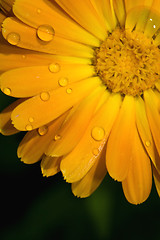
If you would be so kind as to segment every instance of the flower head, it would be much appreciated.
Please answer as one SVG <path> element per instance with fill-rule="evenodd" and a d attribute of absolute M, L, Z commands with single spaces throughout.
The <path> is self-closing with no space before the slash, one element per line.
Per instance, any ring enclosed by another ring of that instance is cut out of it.
<path fill-rule="evenodd" d="M 0 84 L 2 92 L 18 99 L 0 114 L 0 126 L 2 134 L 8 135 L 23 131 L 27 132 L 18 148 L 18 155 L 24 163 L 34 163 L 42 159 L 41 168 L 44 176 L 51 176 L 61 171 L 67 182 L 72 183 L 72 191 L 76 196 L 87 197 L 98 187 L 107 173 L 114 179 L 122 183 L 124 193 L 128 201 L 134 204 L 141 203 L 147 199 L 151 190 L 153 174 L 158 194 L 160 194 L 160 78 L 160 11 L 160 1 L 104 0 L 82 0 L 78 2 L 71 0 L 14 0 L 1 0 L 0 5 L 5 15 L 0 12 L 0 19 L 2 23 L 0 39 L 1 48 L 0 53 L 1 67 Z"/>

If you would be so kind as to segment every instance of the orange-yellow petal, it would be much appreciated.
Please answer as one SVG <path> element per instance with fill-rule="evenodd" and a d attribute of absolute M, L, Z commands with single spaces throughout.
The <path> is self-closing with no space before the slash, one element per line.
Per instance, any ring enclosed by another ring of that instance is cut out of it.
<path fill-rule="evenodd" d="M 112 0 L 98 0 L 100 1 L 95 0 L 91 0 L 92 4 L 96 10 L 99 16 L 99 18 L 101 18 L 104 23 L 105 27 L 106 25 L 106 30 L 112 32 L 115 28 L 117 24 L 117 21 L 113 5 L 114 5 L 114 1 Z"/>
<path fill-rule="evenodd" d="M 125 23 L 126 14 L 125 9 L 125 5 L 123 0 L 114 0 L 113 3 L 115 11 L 117 17 L 121 27 L 124 27 Z"/>
<path fill-rule="evenodd" d="M 150 12 L 148 17 L 148 21 L 146 23 L 144 34 L 148 37 L 152 38 L 153 35 L 157 32 L 160 27 L 160 4 L 159 0 L 154 0 L 151 6 Z"/>
<path fill-rule="evenodd" d="M 102 83 L 98 76 L 93 78 L 90 78 L 74 83 L 67 85 L 69 86 L 61 87 L 52 91 L 44 92 L 26 101 L 18 106 L 13 112 L 11 117 L 14 125 L 18 130 L 24 131 L 28 130 L 28 123 L 30 130 L 37 128 L 46 124 L 55 119 L 76 104 L 86 96 L 97 87 Z M 31 125 L 29 122 L 29 119 L 31 116 L 34 120 Z"/>
<path fill-rule="evenodd" d="M 56 4 L 53 1 L 52 3 L 48 1 L 38 0 L 31 1 L 29 0 L 16 0 L 13 9 L 14 14 L 22 21 L 32 27 L 36 29 L 40 26 L 45 25 L 49 25 L 53 27 L 57 36 L 78 42 L 94 46 L 99 46 L 100 43 L 98 39 L 93 36 L 83 29 L 80 25 L 76 23 L 66 14 L 58 8 Z"/>
<path fill-rule="evenodd" d="M 94 75 L 94 67 L 89 65 L 79 64 L 63 64 L 58 61 L 56 61 L 46 66 L 38 66 L 22 68 L 15 69 L 8 71 L 4 73 L 0 76 L 0 83 L 1 89 L 5 94 L 5 89 L 8 88 L 10 89 L 10 96 L 23 98 L 26 97 L 30 97 L 39 94 L 43 91 L 47 91 L 55 89 L 61 86 L 67 85 L 80 80 L 90 77 Z"/>
<path fill-rule="evenodd" d="M 103 21 L 99 17 L 96 11 L 90 1 L 91 0 L 81 0 L 81 1 L 78 5 L 77 2 L 74 0 L 55 0 L 69 15 L 83 27 L 89 32 L 101 40 L 105 40 L 107 33 L 105 29 L 105 25 L 103 25 Z"/>
<path fill-rule="evenodd" d="M 59 130 L 57 133 L 57 139 L 52 141 L 52 142 L 47 150 L 46 154 L 48 155 L 55 156 L 55 157 L 65 155 L 71 151 L 77 144 L 80 140 L 84 133 L 84 132 L 88 125 L 95 111 L 95 108 L 100 97 L 104 92 L 105 91 L 104 87 L 101 86 L 98 88 L 80 103 L 78 107 L 74 110 L 73 114 L 69 117 L 65 123 Z M 107 96 L 107 91 L 106 94 L 106 98 L 109 94 Z"/>
<path fill-rule="evenodd" d="M 27 133 L 21 142 L 18 148 L 18 153 L 17 151 L 18 156 L 24 163 L 31 164 L 36 162 L 39 161 L 42 156 L 46 150 L 50 142 L 53 138 L 53 137 L 56 133 L 56 132 L 63 122 L 66 116 L 66 114 L 61 115 L 58 119 L 47 125 L 41 127 L 32 131 Z M 32 120 L 34 119 L 30 118 L 30 122 L 34 121 Z"/>
<path fill-rule="evenodd" d="M 152 134 L 157 150 L 160 156 L 160 124 L 160 119 L 159 110 L 157 104 L 157 100 L 158 102 L 157 96 L 154 92 L 153 90 L 149 89 L 144 92 L 144 97 L 146 109 L 148 119 L 150 127 Z"/>
<path fill-rule="evenodd" d="M 106 162 L 108 171 L 111 177 L 115 179 L 116 180 L 121 181 L 125 179 L 128 173 L 128 172 L 130 165 L 132 153 L 132 142 L 135 130 L 134 126 L 135 124 L 135 106 L 134 97 L 127 95 L 126 95 L 123 101 L 121 109 L 112 129 L 107 145 L 106 158 Z"/>
<path fill-rule="evenodd" d="M 101 183 L 107 173 L 107 171 L 105 161 L 105 150 L 100 157 L 96 161 L 92 167 L 88 172 L 80 181 L 72 183 L 72 191 L 75 196 L 83 198 L 90 196 L 98 187 Z"/>
<path fill-rule="evenodd" d="M 14 109 L 15 108 L 21 103 L 25 100 L 24 99 L 20 99 L 16 101 L 11 104 L 0 113 L 0 132 L 4 135 L 11 135 L 16 133 L 19 132 L 16 128 L 15 129 L 11 121 L 11 114 Z"/>
<path fill-rule="evenodd" d="M 152 173 L 150 160 L 146 152 L 140 139 L 137 131 L 135 131 L 135 135 L 133 140 L 132 141 L 132 150 L 133 148 L 132 155 L 132 159 L 130 168 L 128 174 L 126 178 L 122 183 L 124 193 L 128 201 L 133 204 L 139 204 L 145 201 L 148 197 L 150 193 L 152 185 Z"/>
<path fill-rule="evenodd" d="M 61 170 L 63 175 L 67 182 L 74 182 L 78 181 L 83 178 L 90 169 L 94 164 L 99 157 L 109 135 L 111 129 L 119 110 L 121 103 L 121 96 L 118 94 L 111 94 L 109 98 L 96 113 L 92 119 L 90 123 L 83 136 L 78 144 L 71 153 L 64 157 L 61 163 Z"/>
<path fill-rule="evenodd" d="M 0 63 L 1 61 L 0 68 L 0 73 L 3 72 L 7 71 L 11 69 L 24 67 L 33 66 L 38 66 L 49 65 L 54 62 L 58 62 L 62 64 L 68 64 L 72 63 L 79 64 L 90 64 L 92 63 L 90 59 L 84 58 L 71 57 L 65 56 L 61 56 L 36 52 L 30 50 L 18 48 L 16 46 L 10 45 L 0 34 L 0 43 L 1 47 L 0 56 Z"/>
<path fill-rule="evenodd" d="M 152 161 L 155 167 L 160 170 L 160 163 L 159 158 L 157 162 L 157 152 L 155 148 L 155 146 L 151 132 L 147 117 L 145 106 L 144 102 L 141 97 L 139 97 L 135 100 L 136 104 L 136 122 L 138 130 L 139 133 L 142 141 L 146 150 Z"/>
<path fill-rule="evenodd" d="M 52 157 L 44 155 L 43 159 L 42 157 L 41 165 L 41 169 L 43 176 L 50 177 L 48 176 L 52 176 L 56 174 L 60 171 L 60 166 L 61 158 L 59 157 Z"/>
<path fill-rule="evenodd" d="M 7 15 L 11 15 L 12 13 L 12 8 L 14 1 L 15 0 L 0 0 L 0 9 L 2 9 Z"/>
<path fill-rule="evenodd" d="M 88 58 L 92 58 L 93 56 L 93 50 L 91 47 L 65 39 L 57 36 L 53 29 L 49 26 L 42 26 L 42 30 L 40 29 L 37 30 L 27 25 L 26 25 L 15 18 L 7 18 L 3 23 L 2 33 L 5 39 L 11 44 L 23 48 L 51 54 L 60 54 L 70 56 L 83 57 Z"/>
<path fill-rule="evenodd" d="M 160 174 L 153 165 L 152 168 L 153 166 L 153 175 L 156 188 L 157 192 L 160 198 Z M 160 159 L 159 160 L 160 162 Z"/>
<path fill-rule="evenodd" d="M 126 22 L 125 27 L 126 29 L 130 29 L 132 31 L 135 27 L 137 31 L 144 31 L 145 27 L 146 24 L 149 17 L 150 9 L 152 5 L 153 1 L 154 0 L 140 0 L 142 1 L 136 0 L 135 1 L 129 0 L 125 0 L 126 10 L 127 14 L 126 15 Z"/>

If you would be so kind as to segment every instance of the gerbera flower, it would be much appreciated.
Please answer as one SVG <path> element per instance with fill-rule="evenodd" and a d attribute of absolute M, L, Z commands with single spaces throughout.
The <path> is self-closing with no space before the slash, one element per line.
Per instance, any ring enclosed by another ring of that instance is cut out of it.
<path fill-rule="evenodd" d="M 0 58 L 1 62 L 0 69 L 1 73 L 0 80 L 1 89 L 5 94 L 19 99 L 4 110 L 0 116 L 0 126 L 2 134 L 7 135 L 16 133 L 20 131 L 28 131 L 18 147 L 18 156 L 24 162 L 30 164 L 41 160 L 41 168 L 44 176 L 51 176 L 61 171 L 66 181 L 72 184 L 72 190 L 75 195 L 81 197 L 87 197 L 97 188 L 107 173 L 114 179 L 122 183 L 124 194 L 130 203 L 137 204 L 146 200 L 150 194 L 153 174 L 158 194 L 160 194 L 160 77 L 160 0 L 82 0 L 78 2 L 74 0 L 5 0 L 1 0 L 0 5 L 7 18 L 1 12 L 0 19 L 2 26 L 0 41 L 1 49 Z"/>

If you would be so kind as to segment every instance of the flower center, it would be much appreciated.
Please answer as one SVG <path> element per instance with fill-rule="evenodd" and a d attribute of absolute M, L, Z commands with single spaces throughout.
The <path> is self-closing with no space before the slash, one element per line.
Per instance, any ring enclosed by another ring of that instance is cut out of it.
<path fill-rule="evenodd" d="M 117 28 L 112 34 L 111 33 L 108 37 L 95 52 L 96 53 L 95 62 L 95 66 L 96 72 L 100 77 L 109 90 L 112 92 L 136 96 L 137 95 L 141 95 L 146 89 L 154 87 L 156 82 L 160 80 L 160 53 L 159 48 L 154 45 L 154 40 L 148 38 L 142 33 L 133 31 L 131 32 Z"/>

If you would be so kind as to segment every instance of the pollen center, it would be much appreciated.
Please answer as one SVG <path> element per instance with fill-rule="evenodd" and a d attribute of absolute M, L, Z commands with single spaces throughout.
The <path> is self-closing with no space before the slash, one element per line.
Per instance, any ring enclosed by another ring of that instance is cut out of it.
<path fill-rule="evenodd" d="M 116 29 L 113 33 L 109 35 L 107 39 L 102 43 L 100 47 L 96 49 L 95 65 L 96 73 L 99 75 L 103 82 L 111 92 L 119 93 L 127 95 L 132 95 L 134 96 L 143 94 L 144 91 L 149 88 L 154 88 L 155 84 L 160 78 L 160 51 L 158 47 L 154 45 L 154 40 L 148 38 L 142 33 L 134 31 L 130 32 L 126 30 Z"/>

